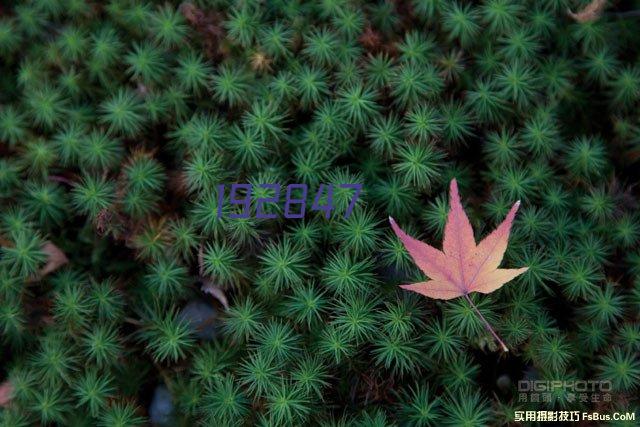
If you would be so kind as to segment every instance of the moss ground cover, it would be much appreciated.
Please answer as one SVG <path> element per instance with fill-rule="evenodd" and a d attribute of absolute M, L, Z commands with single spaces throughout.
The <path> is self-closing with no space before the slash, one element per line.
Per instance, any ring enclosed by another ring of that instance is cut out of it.
<path fill-rule="evenodd" d="M 640 39 L 637 0 L 617 2 L 590 16 L 566 14 L 586 8 L 589 2 L 569 0 L 266 1 L 8 0 L 0 8 L 0 425 L 130 426 L 149 425 L 493 426 L 514 424 L 517 410 L 637 412 L 640 381 L 640 230 L 638 198 L 640 143 Z M 477 239 L 493 229 L 520 199 L 504 263 L 529 270 L 490 295 L 472 293 L 469 297 L 511 351 L 503 353 L 467 300 L 432 301 L 397 286 L 425 280 L 388 223 L 392 215 L 407 233 L 436 246 L 443 236 L 448 209 L 448 184 L 456 178 Z M 534 398 L 518 389 L 518 382 L 605 381 L 611 388 L 606 396 L 590 392 L 585 400 L 566 385 Z M 245 189 L 230 191 L 233 183 L 252 184 L 250 196 Z M 611 421 L 612 425 L 634 425 L 635 421 Z"/>

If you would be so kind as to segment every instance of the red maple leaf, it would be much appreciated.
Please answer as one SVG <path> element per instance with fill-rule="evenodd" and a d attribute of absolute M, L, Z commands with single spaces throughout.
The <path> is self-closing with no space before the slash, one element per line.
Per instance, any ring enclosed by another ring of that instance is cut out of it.
<path fill-rule="evenodd" d="M 519 201 L 514 204 L 504 221 L 491 233 L 476 245 L 472 227 L 461 203 L 456 180 L 450 182 L 450 209 L 445 227 L 442 251 L 409 236 L 389 217 L 391 226 L 417 265 L 430 279 L 425 282 L 403 285 L 401 287 L 435 299 L 449 299 L 464 296 L 478 314 L 488 329 L 501 345 L 504 351 L 509 350 L 482 315 L 469 297 L 470 292 L 491 293 L 528 269 L 527 267 L 515 269 L 504 269 L 498 268 L 503 258 L 506 249 L 511 228 L 515 215 L 520 205 Z"/>

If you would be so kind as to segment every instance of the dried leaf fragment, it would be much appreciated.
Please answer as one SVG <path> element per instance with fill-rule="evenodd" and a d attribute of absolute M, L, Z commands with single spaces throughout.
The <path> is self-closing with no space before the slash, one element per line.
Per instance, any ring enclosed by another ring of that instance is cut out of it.
<path fill-rule="evenodd" d="M 594 22 L 599 19 L 602 13 L 607 5 L 607 0 L 593 0 L 581 10 L 575 13 L 570 10 L 566 11 L 568 15 L 577 22 L 582 23 Z"/>
<path fill-rule="evenodd" d="M 203 292 L 211 295 L 221 303 L 226 310 L 230 309 L 229 308 L 228 300 L 223 290 L 218 286 L 214 284 L 208 280 L 203 280 L 203 285 L 202 283 L 201 289 Z"/>
<path fill-rule="evenodd" d="M 42 246 L 41 249 L 47 256 L 47 263 L 28 281 L 33 282 L 40 280 L 69 262 L 69 261 L 63 251 L 50 241 L 46 241 Z"/>
<path fill-rule="evenodd" d="M 12 400 L 13 388 L 12 384 L 11 384 L 8 380 L 0 384 L 0 407 L 6 407 L 10 402 Z"/>

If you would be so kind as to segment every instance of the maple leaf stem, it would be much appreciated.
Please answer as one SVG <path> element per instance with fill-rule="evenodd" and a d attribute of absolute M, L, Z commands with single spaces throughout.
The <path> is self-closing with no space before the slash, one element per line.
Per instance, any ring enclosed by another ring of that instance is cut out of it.
<path fill-rule="evenodd" d="M 465 293 L 464 296 L 471 306 L 475 311 L 483 322 L 485 327 L 500 344 L 504 353 L 509 351 L 505 344 L 497 334 L 493 328 L 485 318 L 471 299 L 468 294 Z"/>

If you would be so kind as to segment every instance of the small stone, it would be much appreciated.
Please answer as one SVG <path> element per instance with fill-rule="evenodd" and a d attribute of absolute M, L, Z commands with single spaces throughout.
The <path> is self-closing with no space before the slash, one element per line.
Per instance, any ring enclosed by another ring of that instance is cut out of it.
<path fill-rule="evenodd" d="M 506 374 L 502 374 L 497 378 L 496 383 L 497 387 L 503 392 L 507 392 L 510 390 L 512 383 L 511 378 Z"/>
<path fill-rule="evenodd" d="M 173 416 L 174 406 L 171 394 L 165 385 L 158 385 L 155 390 L 152 401 L 149 409 L 149 413 L 151 424 L 155 426 L 162 427 L 173 425 Z"/>
<path fill-rule="evenodd" d="M 191 325 L 197 338 L 205 340 L 214 340 L 218 334 L 217 328 L 218 322 L 217 323 L 218 314 L 217 310 L 210 305 L 200 300 L 192 300 L 182 309 L 179 315 L 180 319 L 188 321 Z"/>

